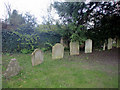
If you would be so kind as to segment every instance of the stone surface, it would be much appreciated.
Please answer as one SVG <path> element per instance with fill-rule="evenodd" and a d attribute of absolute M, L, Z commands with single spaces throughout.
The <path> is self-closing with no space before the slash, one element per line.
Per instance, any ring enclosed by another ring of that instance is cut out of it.
<path fill-rule="evenodd" d="M 35 49 L 33 53 L 32 54 L 32 66 L 35 66 L 41 64 L 43 62 L 44 56 L 42 51 L 38 49 Z"/>
<path fill-rule="evenodd" d="M 105 50 L 106 44 L 104 42 L 103 49 L 104 50 Z"/>
<path fill-rule="evenodd" d="M 59 43 L 55 44 L 52 48 L 52 59 L 59 59 L 63 58 L 64 54 L 64 46 L 62 44 Z"/>
<path fill-rule="evenodd" d="M 17 75 L 19 73 L 21 69 L 18 62 L 17 63 L 16 59 L 11 59 L 11 61 L 10 61 L 6 70 L 4 74 L 5 77 L 7 78 Z"/>
<path fill-rule="evenodd" d="M 108 45 L 107 46 L 108 50 L 112 49 L 112 42 L 113 44 L 112 40 L 113 42 L 112 38 L 109 38 L 108 41 Z"/>
<path fill-rule="evenodd" d="M 60 43 L 63 45 L 64 41 L 63 43 L 63 37 L 61 37 Z"/>
<path fill-rule="evenodd" d="M 91 39 L 87 39 L 85 42 L 85 53 L 92 53 L 92 40 Z"/>
<path fill-rule="evenodd" d="M 117 39 L 117 48 L 119 48 L 120 46 L 120 39 Z"/>
<path fill-rule="evenodd" d="M 79 42 L 70 42 L 70 55 L 79 55 Z"/>

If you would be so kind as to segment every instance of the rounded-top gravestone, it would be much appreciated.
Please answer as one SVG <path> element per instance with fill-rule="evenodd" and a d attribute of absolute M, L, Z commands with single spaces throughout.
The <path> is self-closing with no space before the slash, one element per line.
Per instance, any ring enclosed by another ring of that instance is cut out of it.
<path fill-rule="evenodd" d="M 52 48 L 52 59 L 59 59 L 63 58 L 64 52 L 64 46 L 62 44 L 59 43 L 55 44 Z"/>

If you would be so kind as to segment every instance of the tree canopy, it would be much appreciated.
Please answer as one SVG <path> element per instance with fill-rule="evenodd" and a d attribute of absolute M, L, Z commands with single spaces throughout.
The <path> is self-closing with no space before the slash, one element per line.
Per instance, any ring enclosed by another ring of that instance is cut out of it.
<path fill-rule="evenodd" d="M 119 22 L 120 24 L 120 5 L 119 7 L 120 1 L 116 2 L 110 1 L 112 2 L 91 2 L 87 3 L 83 2 L 55 2 L 53 5 L 53 6 L 57 11 L 58 15 L 59 14 L 61 21 L 62 19 L 62 24 L 60 23 L 59 22 L 60 25 L 64 24 L 67 28 L 64 30 L 62 30 L 63 29 L 62 27 L 60 31 L 65 31 L 65 33 L 67 29 L 68 33 L 71 33 L 69 37 L 73 37 L 73 41 L 76 37 L 76 40 L 80 41 L 84 41 L 86 38 L 90 38 L 96 41 L 103 41 L 103 42 L 110 37 L 113 38 L 118 38 L 119 36 L 120 30 Z M 66 35 L 63 36 L 66 37 Z M 80 28 L 83 27 L 85 28 Z"/>

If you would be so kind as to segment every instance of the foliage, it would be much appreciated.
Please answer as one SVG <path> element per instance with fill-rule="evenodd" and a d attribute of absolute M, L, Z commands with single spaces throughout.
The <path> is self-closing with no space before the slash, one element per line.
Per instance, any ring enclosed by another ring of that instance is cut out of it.
<path fill-rule="evenodd" d="M 65 29 L 61 30 L 61 27 L 58 27 L 61 31 L 62 32 L 64 37 L 68 38 L 68 41 L 70 36 L 72 40 L 75 41 L 75 40 L 80 41 L 82 40 L 83 41 L 87 38 L 89 38 L 93 40 L 95 42 L 94 44 L 95 48 L 96 46 L 100 41 L 102 45 L 106 39 L 107 40 L 109 37 L 113 38 L 117 37 L 118 39 L 119 37 L 118 33 L 120 32 L 119 29 L 120 28 L 118 24 L 119 24 L 120 21 L 119 16 L 120 18 L 119 8 L 118 10 L 120 1 L 116 2 L 110 1 L 112 2 L 87 2 L 89 3 L 81 2 L 55 2 L 53 5 L 53 6 L 57 11 L 57 12 L 59 15 L 63 26 L 65 26 Z M 80 26 L 82 26 L 81 25 L 87 28 L 86 29 L 81 31 L 81 33 L 79 27 Z M 68 37 L 65 36 L 66 31 L 67 29 L 69 34 L 70 33 L 72 32 L 72 35 L 68 35 L 66 34 Z M 75 31 L 78 32 L 83 35 L 79 35 L 77 32 L 76 34 Z M 71 26 L 72 28 L 68 27 Z M 86 30 L 87 29 L 89 30 Z"/>
<path fill-rule="evenodd" d="M 22 48 L 21 53 L 26 54 L 30 53 L 31 52 L 27 49 L 23 49 Z"/>
<path fill-rule="evenodd" d="M 39 48 L 45 48 L 45 50 L 43 51 L 49 50 L 51 49 L 53 44 L 55 44 L 55 43 L 60 41 L 60 36 L 55 31 L 56 26 L 54 25 L 40 25 L 38 26 L 36 22 L 36 18 L 32 15 L 30 13 L 26 13 L 24 16 L 21 14 L 17 14 L 19 13 L 15 10 L 12 10 L 14 11 L 10 14 L 8 19 L 7 20 L 7 24 L 9 21 L 9 26 L 12 28 L 3 29 L 2 36 L 3 52 L 7 52 L 11 53 L 14 52 L 31 53 L 34 49 Z M 16 21 L 17 20 L 19 21 Z"/>
<path fill-rule="evenodd" d="M 17 51 L 17 47 L 18 43 L 17 40 L 19 37 L 15 34 L 11 32 L 13 31 L 3 30 L 2 31 L 2 52 L 7 53 L 8 52 L 12 53 L 10 52 L 16 52 Z"/>
<path fill-rule="evenodd" d="M 71 33 L 72 34 L 70 38 L 71 38 L 71 41 L 75 42 L 73 41 L 78 41 L 80 44 L 81 46 L 86 39 L 87 39 L 85 35 L 85 31 L 86 31 L 83 25 L 78 25 L 80 26 L 75 28 L 71 27 L 73 29 Z M 73 26 L 72 24 L 71 26 Z"/>

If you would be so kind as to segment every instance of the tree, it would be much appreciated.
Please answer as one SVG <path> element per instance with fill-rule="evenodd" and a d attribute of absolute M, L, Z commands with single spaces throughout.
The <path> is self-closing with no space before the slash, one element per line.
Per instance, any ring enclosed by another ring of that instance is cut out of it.
<path fill-rule="evenodd" d="M 18 14 L 17 10 L 13 10 L 12 14 L 10 15 L 8 19 L 10 23 L 10 26 L 16 27 L 25 23 L 25 20 L 23 16 L 22 18 L 22 14 Z"/>
<path fill-rule="evenodd" d="M 104 43 L 104 40 L 110 37 L 115 38 L 113 37 L 118 37 L 118 32 L 119 26 L 118 24 L 120 19 L 119 18 L 120 14 L 117 6 L 120 2 L 114 2 L 110 1 L 112 2 L 90 2 L 86 4 L 87 3 L 81 2 L 55 2 L 53 5 L 53 6 L 57 11 L 63 22 L 65 24 L 68 26 L 72 25 L 70 29 L 69 27 L 69 31 L 73 33 L 73 35 L 71 36 L 69 37 L 75 36 L 78 37 L 79 35 L 78 41 L 80 37 L 81 36 L 77 33 L 74 32 L 78 32 L 80 26 L 82 25 L 88 29 L 89 30 L 83 30 L 80 32 L 78 33 L 85 33 L 84 37 L 82 35 L 81 38 L 85 38 L 85 37 L 90 38 L 94 40 L 94 42 L 98 42 L 103 41 Z M 116 25 L 113 24 L 113 21 L 117 22 L 116 23 Z M 116 21 L 114 20 L 117 19 Z"/>

